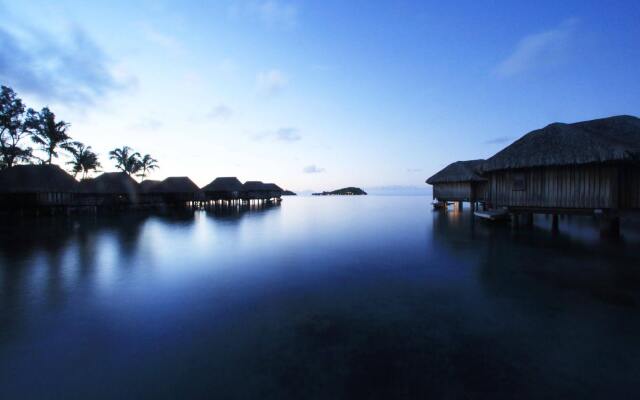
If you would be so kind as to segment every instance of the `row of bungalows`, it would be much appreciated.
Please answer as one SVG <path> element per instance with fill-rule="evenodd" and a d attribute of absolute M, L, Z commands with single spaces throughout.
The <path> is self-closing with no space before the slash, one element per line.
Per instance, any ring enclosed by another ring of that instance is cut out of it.
<path fill-rule="evenodd" d="M 585 214 L 609 215 L 615 218 L 624 213 L 640 211 L 640 119 L 632 116 L 615 116 L 606 118 L 568 124 L 556 123 L 528 133 L 488 159 L 453 163 L 427 180 L 433 187 L 433 198 L 441 202 L 454 201 L 471 201 L 486 203 L 490 208 L 506 210 L 510 213 Z M 459 173 L 462 169 L 468 173 Z"/>
<path fill-rule="evenodd" d="M 56 165 L 17 165 L 0 172 L 0 212 L 21 214 L 26 213 L 45 214 L 68 213 L 74 211 L 95 211 L 104 209 L 115 210 L 134 208 L 150 208 L 161 206 L 203 205 L 220 200 L 237 200 L 241 202 L 259 201 L 264 202 L 279 201 L 283 190 L 275 184 L 266 184 L 256 181 L 250 181 L 243 184 L 235 178 L 218 178 L 201 190 L 189 177 L 169 177 L 162 181 L 149 180 L 138 183 L 125 172 L 110 172 L 104 173 L 95 178 L 78 181 Z"/>

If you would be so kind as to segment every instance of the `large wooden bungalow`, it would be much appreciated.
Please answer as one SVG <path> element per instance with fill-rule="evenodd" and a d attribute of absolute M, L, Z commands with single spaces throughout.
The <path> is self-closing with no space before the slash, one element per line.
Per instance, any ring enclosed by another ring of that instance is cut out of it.
<path fill-rule="evenodd" d="M 580 211 L 607 210 L 640 210 L 640 119 L 628 115 L 607 118 L 569 124 L 555 123 L 541 129 L 530 132 L 483 163 L 481 169 L 489 181 L 489 200 L 494 207 L 524 208 L 536 211 L 554 210 Z"/>
<path fill-rule="evenodd" d="M 630 116 L 616 116 L 570 124 L 554 123 L 541 129 L 530 132 L 483 163 L 481 169 L 489 181 L 489 201 L 493 207 L 505 207 L 514 212 L 525 212 L 558 214 L 579 213 L 594 213 L 615 216 L 621 213 L 640 209 L 640 119 Z"/>
<path fill-rule="evenodd" d="M 138 183 L 132 178 L 124 172 L 106 172 L 95 178 L 82 180 L 80 186 L 80 201 L 82 205 L 92 205 L 100 207 L 122 207 L 134 205 L 139 203 L 140 188 Z"/>
<path fill-rule="evenodd" d="M 242 190 L 243 184 L 235 177 L 217 177 L 210 183 L 202 188 L 205 195 L 206 200 L 213 201 L 217 201 L 221 200 L 228 201 L 236 200 L 240 198 L 240 194 Z"/>
<path fill-rule="evenodd" d="M 448 202 L 457 202 L 460 209 L 463 202 L 470 202 L 474 208 L 477 203 L 481 203 L 486 201 L 487 193 L 487 179 L 480 175 L 479 168 L 485 160 L 470 160 L 468 161 L 458 161 L 450 164 L 440 171 L 426 180 L 426 183 L 433 186 L 433 198 L 440 204 L 445 204 Z"/>
<path fill-rule="evenodd" d="M 54 213 L 59 210 L 64 210 L 73 205 L 75 201 L 79 183 L 70 175 L 55 165 L 17 165 L 0 172 L 0 206 L 2 210 L 11 210 L 15 212 Z"/>
<path fill-rule="evenodd" d="M 201 200 L 202 191 L 190 178 L 182 176 L 184 177 L 169 177 L 167 178 L 157 185 L 151 187 L 149 192 L 160 194 L 162 197 L 164 203 L 174 205 L 190 203 L 191 202 Z"/>

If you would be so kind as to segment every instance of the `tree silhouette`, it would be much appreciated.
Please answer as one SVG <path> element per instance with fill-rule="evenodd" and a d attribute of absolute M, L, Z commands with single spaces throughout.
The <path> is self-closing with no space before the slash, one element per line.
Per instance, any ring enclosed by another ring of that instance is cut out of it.
<path fill-rule="evenodd" d="M 70 152 L 72 145 L 71 139 L 66 132 L 70 124 L 63 121 L 56 121 L 54 113 L 50 111 L 47 106 L 38 113 L 32 133 L 32 140 L 41 146 L 41 150 L 44 151 L 48 158 L 45 162 L 50 165 L 53 157 L 58 157 L 57 148 L 61 148 Z"/>
<path fill-rule="evenodd" d="M 22 139 L 30 134 L 31 130 L 36 114 L 32 109 L 28 109 L 25 113 L 25 107 L 22 101 L 12 89 L 2 85 L 0 93 L 0 169 L 9 168 L 19 161 L 28 162 L 32 156 L 32 148 L 28 147 L 23 147 L 21 144 Z"/>
<path fill-rule="evenodd" d="M 86 146 L 80 142 L 73 142 L 69 150 L 74 160 L 67 162 L 72 166 L 72 170 L 75 178 L 78 173 L 82 173 L 82 179 L 86 178 L 87 173 L 91 171 L 95 171 L 101 166 L 98 160 L 97 154 L 92 151 L 91 146 Z"/>
<path fill-rule="evenodd" d="M 150 154 L 145 154 L 139 161 L 139 172 L 137 176 L 144 180 L 146 176 L 147 176 L 149 172 L 159 168 L 159 166 L 156 159 L 152 158 Z"/>
<path fill-rule="evenodd" d="M 127 146 L 123 146 L 122 148 L 117 148 L 109 152 L 109 158 L 116 161 L 116 168 L 117 168 L 131 176 L 132 174 L 136 174 L 140 169 L 140 154 L 132 151 L 134 150 Z"/>

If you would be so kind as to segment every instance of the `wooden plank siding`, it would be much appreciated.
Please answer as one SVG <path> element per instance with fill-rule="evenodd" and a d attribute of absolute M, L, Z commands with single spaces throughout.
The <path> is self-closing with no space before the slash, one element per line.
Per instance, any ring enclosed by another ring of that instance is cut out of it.
<path fill-rule="evenodd" d="M 620 172 L 622 167 L 614 165 L 584 165 L 580 166 L 550 167 L 500 171 L 495 171 L 489 174 L 489 195 L 490 201 L 494 207 L 551 208 L 568 209 L 601 209 L 638 208 L 640 204 L 640 172 L 638 168 L 632 168 L 624 175 L 625 179 L 620 178 Z M 514 182 L 524 180 L 524 187 L 521 191 L 514 188 Z"/>
<path fill-rule="evenodd" d="M 451 183 L 441 183 L 433 184 L 433 197 L 441 201 L 485 201 L 488 187 L 487 182 L 453 182 Z"/>
<path fill-rule="evenodd" d="M 627 209 L 640 209 L 640 165 L 628 165 L 623 168 L 622 175 L 620 180 L 621 184 L 621 188 L 620 192 L 621 196 L 622 208 Z"/>

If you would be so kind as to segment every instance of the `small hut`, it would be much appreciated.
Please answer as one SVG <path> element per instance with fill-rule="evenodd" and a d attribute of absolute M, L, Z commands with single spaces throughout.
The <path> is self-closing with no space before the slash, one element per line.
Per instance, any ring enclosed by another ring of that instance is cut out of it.
<path fill-rule="evenodd" d="M 243 200 L 265 200 L 269 199 L 269 189 L 265 187 L 264 183 L 260 181 L 246 181 L 242 186 L 241 190 L 240 195 Z"/>
<path fill-rule="evenodd" d="M 484 160 L 478 159 L 479 160 L 459 161 L 450 164 L 440 171 L 426 180 L 426 183 L 433 186 L 433 198 L 439 202 L 458 202 L 459 206 L 466 201 L 474 205 L 478 202 L 486 202 L 487 179 L 479 174 L 479 169 Z"/>
<path fill-rule="evenodd" d="M 273 199 L 280 200 L 283 193 L 283 189 L 277 185 L 273 183 L 264 183 L 264 184 L 265 189 L 269 191 L 268 192 L 269 199 Z"/>
<path fill-rule="evenodd" d="M 227 200 L 225 201 L 239 199 L 243 184 L 235 177 L 219 177 L 214 179 L 211 183 L 202 188 L 206 199 L 215 201 L 220 200 Z"/>
<path fill-rule="evenodd" d="M 640 209 L 640 119 L 630 116 L 615 116 L 606 118 L 568 124 L 562 123 L 553 123 L 541 129 L 530 132 L 483 163 L 481 169 L 489 180 L 489 198 L 493 206 L 531 212 L 556 213 L 592 212 L 596 210 L 612 211 Z"/>
<path fill-rule="evenodd" d="M 81 181 L 80 189 L 82 200 L 82 204 L 86 205 L 105 206 L 127 206 L 139 203 L 139 184 L 125 172 L 109 172 L 92 179 L 88 179 Z"/>
<path fill-rule="evenodd" d="M 162 183 L 158 180 L 143 180 L 139 185 L 139 199 L 140 203 L 149 204 L 156 204 L 164 202 L 162 196 L 154 191 L 154 187 L 155 188 Z"/>
<path fill-rule="evenodd" d="M 168 177 L 159 184 L 154 186 L 150 189 L 152 193 L 156 193 L 161 195 L 165 203 L 177 205 L 200 200 L 202 192 L 196 184 L 189 177 Z"/>
<path fill-rule="evenodd" d="M 0 172 L 0 208 L 16 210 L 50 208 L 63 208 L 73 205 L 79 184 L 74 178 L 56 165 L 17 165 Z"/>

